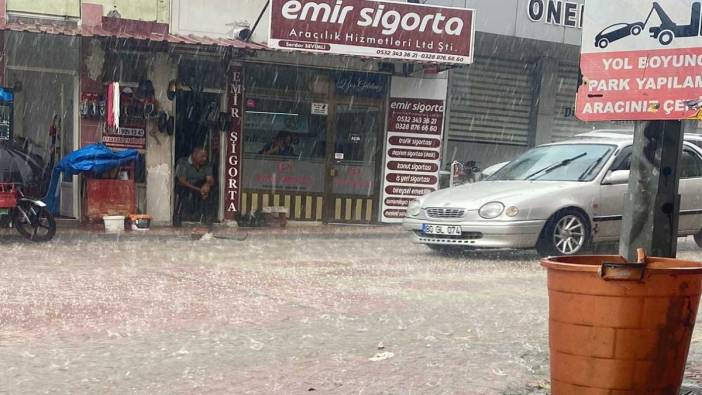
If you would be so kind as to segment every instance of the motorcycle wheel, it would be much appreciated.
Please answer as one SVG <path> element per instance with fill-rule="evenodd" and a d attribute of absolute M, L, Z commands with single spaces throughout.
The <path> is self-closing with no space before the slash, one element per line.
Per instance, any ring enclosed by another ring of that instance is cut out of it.
<path fill-rule="evenodd" d="M 28 202 L 20 202 L 14 211 L 13 225 L 20 235 L 33 242 L 46 242 L 52 240 L 56 233 L 56 222 L 53 216 L 45 207 L 41 207 Z"/>

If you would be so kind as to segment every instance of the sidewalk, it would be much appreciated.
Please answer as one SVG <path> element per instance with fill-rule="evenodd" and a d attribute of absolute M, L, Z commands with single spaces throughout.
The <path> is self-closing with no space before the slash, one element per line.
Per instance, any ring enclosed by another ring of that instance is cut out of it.
<path fill-rule="evenodd" d="M 238 228 L 217 224 L 207 238 L 241 241 L 255 239 L 357 239 L 380 238 L 404 238 L 409 236 L 399 225 L 384 225 L 366 226 L 335 224 L 312 226 L 289 226 L 285 228 L 273 226 L 250 228 Z M 106 239 L 174 239 L 184 239 L 199 240 L 206 232 L 203 227 L 193 226 L 185 226 L 178 228 L 167 226 L 152 227 L 149 231 L 126 231 L 121 234 L 106 234 L 102 225 L 88 225 L 77 227 L 59 227 L 57 234 L 57 239 L 89 239 L 93 238 Z"/>

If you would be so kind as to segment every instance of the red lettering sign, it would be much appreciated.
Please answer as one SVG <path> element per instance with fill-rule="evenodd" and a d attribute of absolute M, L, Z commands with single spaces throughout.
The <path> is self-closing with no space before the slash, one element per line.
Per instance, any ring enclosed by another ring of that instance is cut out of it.
<path fill-rule="evenodd" d="M 469 9 L 440 7 L 402 3 L 365 0 L 272 0 L 269 47 L 281 49 L 342 54 L 369 57 L 400 59 L 435 63 L 468 64 L 473 62 L 474 11 Z"/>
<path fill-rule="evenodd" d="M 241 163 L 242 145 L 243 141 L 242 137 L 243 91 L 243 70 L 241 66 L 237 65 L 231 67 L 229 73 L 228 103 L 231 120 L 231 126 L 226 140 L 227 146 L 227 158 L 225 168 L 225 219 L 230 220 L 234 220 L 237 214 L 241 209 L 240 205 L 241 185 Z"/>
<path fill-rule="evenodd" d="M 579 119 L 586 121 L 614 121 L 702 119 L 702 36 L 699 29 L 702 6 L 696 1 L 639 0 L 634 1 L 589 0 L 585 9 L 581 55 L 582 84 L 578 89 L 576 114 Z"/>

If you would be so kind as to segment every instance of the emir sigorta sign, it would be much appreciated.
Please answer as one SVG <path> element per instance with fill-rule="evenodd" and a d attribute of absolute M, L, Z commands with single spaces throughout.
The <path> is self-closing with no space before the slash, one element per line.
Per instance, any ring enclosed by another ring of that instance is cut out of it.
<path fill-rule="evenodd" d="M 469 64 L 473 59 L 474 23 L 475 11 L 470 9 L 448 8 L 413 4 L 359 0 L 272 0 L 269 47 L 279 49 L 327 53 L 368 57 L 398 59 L 410 61 L 436 63 Z"/>

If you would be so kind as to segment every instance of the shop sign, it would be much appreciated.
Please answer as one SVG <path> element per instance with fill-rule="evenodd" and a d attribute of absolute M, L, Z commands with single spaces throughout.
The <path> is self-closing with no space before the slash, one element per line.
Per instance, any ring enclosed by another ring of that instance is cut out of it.
<path fill-rule="evenodd" d="M 327 116 L 328 114 L 328 104 L 324 103 L 312 103 L 311 114 L 314 115 Z"/>
<path fill-rule="evenodd" d="M 243 144 L 242 143 L 242 128 L 243 124 L 242 119 L 244 109 L 243 92 L 243 68 L 239 65 L 235 65 L 230 68 L 228 93 L 229 115 L 231 119 L 229 132 L 226 140 L 227 144 L 225 170 L 225 220 L 235 220 L 237 214 L 240 210 L 241 182 L 241 160 Z"/>
<path fill-rule="evenodd" d="M 342 73 L 335 76 L 335 86 L 337 95 L 346 96 L 361 97 L 384 98 L 385 95 L 386 77 L 380 74 L 356 73 Z"/>
<path fill-rule="evenodd" d="M 442 79 L 428 80 L 394 77 L 392 81 L 391 96 L 389 102 L 387 140 L 382 205 L 382 221 L 388 223 L 400 223 L 406 214 L 406 208 L 412 200 L 438 189 L 447 81 Z"/>
<path fill-rule="evenodd" d="M 127 125 L 117 128 L 106 128 L 103 133 L 103 143 L 107 146 L 113 148 L 129 148 L 142 150 L 146 149 L 146 134 L 145 130 L 146 126 L 142 124 L 143 125 Z"/>
<path fill-rule="evenodd" d="M 581 62 L 583 84 L 579 87 L 576 110 L 578 118 L 585 121 L 651 120 L 702 119 L 702 37 L 700 33 L 700 21 L 702 17 L 702 5 L 698 2 L 684 2 L 673 0 L 618 0 L 589 0 L 585 15 Z"/>
<path fill-rule="evenodd" d="M 574 1 L 552 0 L 529 0 L 527 13 L 530 20 L 534 22 L 542 22 L 549 25 L 554 25 L 569 28 L 582 29 L 584 12 L 585 5 Z"/>
<path fill-rule="evenodd" d="M 272 0 L 269 42 L 269 47 L 279 49 L 414 61 L 455 64 L 471 64 L 473 59 L 474 23 L 475 11 L 470 9 L 441 7 L 415 4 L 364 0 Z"/>

